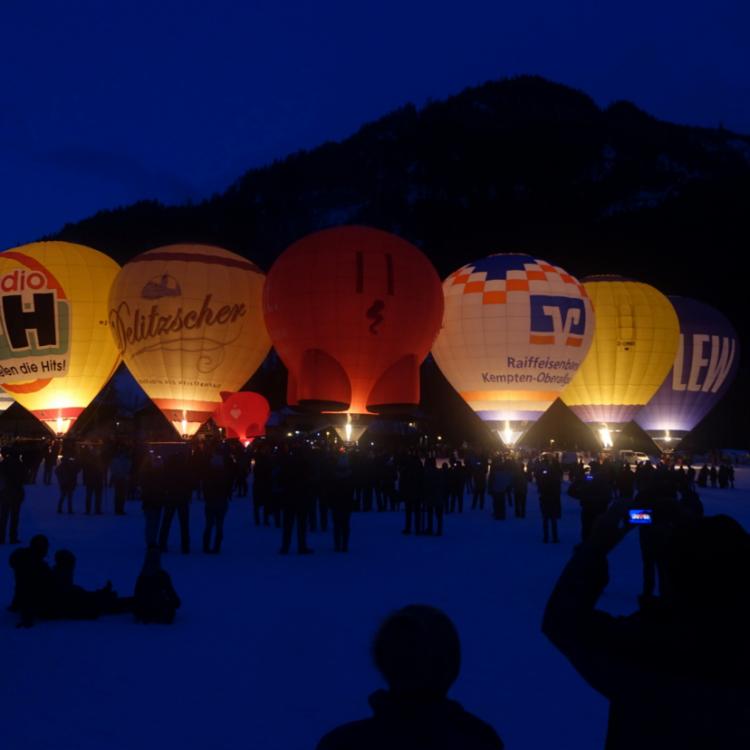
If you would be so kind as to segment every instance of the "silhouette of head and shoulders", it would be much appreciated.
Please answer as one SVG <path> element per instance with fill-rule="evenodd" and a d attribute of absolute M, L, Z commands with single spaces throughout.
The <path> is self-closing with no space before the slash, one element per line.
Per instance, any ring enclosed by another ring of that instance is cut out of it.
<path fill-rule="evenodd" d="M 341 750 L 355 747 L 361 750 L 388 748 L 392 750 L 445 750 L 459 748 L 463 750 L 502 750 L 503 743 L 492 727 L 466 711 L 446 695 L 460 672 L 460 640 L 454 624 L 442 611 L 428 605 L 409 605 L 391 614 L 378 629 L 373 642 L 373 659 L 389 688 L 375 691 L 368 699 L 374 715 L 370 718 L 345 724 L 324 736 L 317 750 Z"/>

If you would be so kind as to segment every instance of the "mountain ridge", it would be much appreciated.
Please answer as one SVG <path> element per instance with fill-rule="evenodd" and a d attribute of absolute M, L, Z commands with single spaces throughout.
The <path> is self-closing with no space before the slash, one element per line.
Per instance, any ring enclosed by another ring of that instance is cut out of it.
<path fill-rule="evenodd" d="M 662 292 L 701 299 L 725 312 L 746 339 L 744 279 L 749 277 L 750 224 L 746 218 L 750 187 L 750 137 L 723 129 L 681 125 L 659 120 L 624 100 L 600 108 L 586 93 L 534 76 L 521 76 L 474 86 L 444 100 L 430 102 L 419 108 L 408 104 L 362 126 L 349 137 L 295 153 L 247 172 L 224 191 L 197 203 L 171 206 L 148 200 L 105 212 L 62 228 L 54 238 L 80 242 L 106 251 L 122 262 L 140 252 L 160 245 L 188 241 L 216 244 L 244 255 L 266 269 L 286 246 L 307 233 L 340 223 L 364 224 L 395 232 L 423 248 L 443 277 L 467 262 L 492 252 L 519 250 L 550 260 L 580 277 L 603 272 L 623 274 L 655 284 Z M 750 404 L 739 384 L 749 376 L 744 360 L 738 381 L 721 407 L 708 418 L 705 432 L 714 444 L 746 438 L 727 415 Z"/>

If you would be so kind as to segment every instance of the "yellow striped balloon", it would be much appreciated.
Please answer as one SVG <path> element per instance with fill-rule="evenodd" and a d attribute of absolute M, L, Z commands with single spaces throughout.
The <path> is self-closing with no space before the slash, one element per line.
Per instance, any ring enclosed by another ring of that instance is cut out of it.
<path fill-rule="evenodd" d="M 0 253 L 0 384 L 14 399 L 42 421 L 56 434 L 65 434 L 83 410 L 93 399 L 110 378 L 121 359 L 108 331 L 108 298 L 110 287 L 120 268 L 116 262 L 101 252 L 78 244 L 54 241 L 29 244 Z"/>
<path fill-rule="evenodd" d="M 584 279 L 584 286 L 596 310 L 597 325 L 591 349 L 575 376 L 560 397 L 581 420 L 597 428 L 604 447 L 611 447 L 613 428 L 630 421 L 657 391 L 672 367 L 679 343 L 679 322 L 673 306 L 666 296 L 650 285 L 616 276 L 595 276 Z"/>

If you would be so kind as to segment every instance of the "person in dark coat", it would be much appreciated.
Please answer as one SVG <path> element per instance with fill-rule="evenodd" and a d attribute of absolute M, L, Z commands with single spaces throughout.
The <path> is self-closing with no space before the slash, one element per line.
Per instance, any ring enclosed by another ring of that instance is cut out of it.
<path fill-rule="evenodd" d="M 328 497 L 329 506 L 332 512 L 332 520 L 335 552 L 348 552 L 350 533 L 350 523 L 353 505 L 354 477 L 350 457 L 347 453 L 342 453 L 336 460 L 329 486 Z"/>
<path fill-rule="evenodd" d="M 471 469 L 471 477 L 473 490 L 472 493 L 472 501 L 471 510 L 477 509 L 484 510 L 485 497 L 487 486 L 487 460 L 483 456 L 475 459 Z"/>
<path fill-rule="evenodd" d="M 542 464 L 537 475 L 537 482 L 540 506 L 543 523 L 543 543 L 549 543 L 551 533 L 551 540 L 554 544 L 559 542 L 557 523 L 561 516 L 561 483 L 557 474 L 546 464 Z"/>
<path fill-rule="evenodd" d="M 130 482 L 133 465 L 130 457 L 124 448 L 119 448 L 115 454 L 110 465 L 110 471 L 111 483 L 114 489 L 114 506 L 116 515 L 125 515 L 125 504 L 127 499 L 129 482 Z"/>
<path fill-rule="evenodd" d="M 671 530 L 671 515 L 658 512 L 665 503 L 673 503 L 677 496 L 677 483 L 667 472 L 659 471 L 654 474 L 652 481 L 641 489 L 636 497 L 634 504 L 638 509 L 652 509 L 652 523 L 639 527 L 639 544 L 643 568 L 643 586 L 640 600 L 643 605 L 654 598 L 657 584 L 660 596 L 664 597 L 669 587 L 669 578 L 666 566 L 666 554 Z"/>
<path fill-rule="evenodd" d="M 268 527 L 271 502 L 273 463 L 266 444 L 261 444 L 255 454 L 252 473 L 253 477 L 252 486 L 252 496 L 254 521 L 256 526 L 261 526 L 261 512 L 263 519 L 263 523 Z"/>
<path fill-rule="evenodd" d="M 422 516 L 421 511 L 423 487 L 423 466 L 419 456 L 413 452 L 404 457 L 399 472 L 399 495 L 403 499 L 405 507 L 405 524 L 402 534 L 412 534 L 412 520 L 414 527 L 414 534 L 422 534 Z M 455 481 L 452 468 L 450 477 Z"/>
<path fill-rule="evenodd" d="M 450 513 L 457 512 L 462 513 L 465 488 L 468 474 L 462 462 L 458 460 L 452 461 L 449 476 L 449 498 L 448 509 Z"/>
<path fill-rule="evenodd" d="M 73 514 L 73 497 L 77 482 L 77 478 L 79 467 L 77 460 L 73 456 L 69 455 L 63 457 L 55 472 L 57 477 L 60 491 L 60 498 L 58 503 L 57 512 L 62 514 L 64 505 L 67 500 L 68 514 Z"/>
<path fill-rule="evenodd" d="M 458 634 L 451 620 L 440 610 L 424 605 L 410 605 L 399 610 L 387 618 L 375 635 L 373 650 L 375 665 L 388 683 L 388 690 L 378 690 L 368 698 L 374 715 L 370 718 L 344 724 L 325 735 L 317 746 L 317 750 L 427 750 L 503 750 L 503 742 L 491 726 L 466 711 L 457 703 L 446 696 L 458 675 L 460 667 L 460 644 Z"/>
<path fill-rule="evenodd" d="M 424 502 L 427 514 L 426 533 L 432 535 L 441 536 L 443 532 L 444 505 L 447 492 L 447 486 L 448 476 L 447 472 L 437 468 L 436 460 L 433 456 L 425 460 L 423 487 Z"/>
<path fill-rule="evenodd" d="M 190 550 L 189 517 L 189 506 L 193 493 L 195 482 L 194 475 L 189 465 L 186 454 L 176 453 L 166 457 L 164 464 L 164 479 L 165 491 L 163 495 L 164 501 L 164 511 L 159 532 L 159 546 L 162 552 L 166 552 L 168 548 L 168 539 L 172 521 L 176 513 L 178 517 L 180 530 L 181 550 L 182 554 L 188 554 Z M 201 460 L 201 469 L 204 462 Z"/>
<path fill-rule="evenodd" d="M 203 492 L 205 504 L 205 527 L 203 537 L 203 552 L 216 554 L 220 552 L 223 536 L 224 519 L 228 510 L 234 482 L 233 472 L 228 464 L 228 458 L 217 451 L 211 456 L 203 478 Z M 212 546 L 211 539 L 215 527 L 215 534 Z"/>
<path fill-rule="evenodd" d="M 528 479 L 523 461 L 519 459 L 514 465 L 512 472 L 512 486 L 515 502 L 515 516 L 518 518 L 526 518 L 526 506 L 528 490 Z"/>
<path fill-rule="evenodd" d="M 51 441 L 47 446 L 44 453 L 43 464 L 43 481 L 44 485 L 49 486 L 51 483 L 53 473 L 57 464 L 59 452 L 59 448 L 56 441 Z"/>
<path fill-rule="evenodd" d="M 158 546 L 154 545 L 148 548 L 142 570 L 137 579 L 133 600 L 133 612 L 136 620 L 143 623 L 172 624 L 177 610 L 181 607 L 181 601 L 174 588 L 169 574 L 160 567 L 161 552 Z"/>
<path fill-rule="evenodd" d="M 512 477 L 506 465 L 505 461 L 499 458 L 495 458 L 492 462 L 490 469 L 488 482 L 489 492 L 493 500 L 493 518 L 496 520 L 506 520 L 506 508 L 505 503 L 507 490 L 512 481 Z"/>
<path fill-rule="evenodd" d="M 5 544 L 7 531 L 10 544 L 20 544 L 18 533 L 20 518 L 20 510 L 25 496 L 24 483 L 24 468 L 18 456 L 18 452 L 11 448 L 5 447 L 1 450 L 3 459 L 0 465 L 0 544 Z"/>
<path fill-rule="evenodd" d="M 92 500 L 93 498 L 94 513 L 98 515 L 102 513 L 102 502 L 104 486 L 104 469 L 100 455 L 94 449 L 89 449 L 84 455 L 82 462 L 82 478 L 85 489 L 85 513 L 90 516 L 92 509 Z"/>
<path fill-rule="evenodd" d="M 50 543 L 45 535 L 36 535 L 32 539 L 28 547 L 15 550 L 11 555 L 9 562 L 15 576 L 15 591 L 10 610 L 20 614 L 20 621 L 17 627 L 31 627 L 36 618 L 47 618 L 52 615 L 55 601 L 55 584 L 52 572 L 46 561 Z"/>
<path fill-rule="evenodd" d="M 608 582 L 607 556 L 627 532 L 626 505 L 617 503 L 602 516 L 589 539 L 577 547 L 548 600 L 541 629 L 584 679 L 610 702 L 606 750 L 700 750 L 737 750 L 750 747 L 750 643 L 748 639 L 750 588 L 750 538 L 738 523 L 725 515 L 677 522 L 666 554 L 671 583 L 669 596 L 657 606 L 647 606 L 626 617 L 615 617 L 595 607 Z"/>
<path fill-rule="evenodd" d="M 297 530 L 297 548 L 298 554 L 310 554 L 314 551 L 307 546 L 307 524 L 309 516 L 309 494 L 307 484 L 309 477 L 309 465 L 302 446 L 296 445 L 292 447 L 285 446 L 280 460 L 278 480 L 280 489 L 280 499 L 282 518 L 282 542 L 280 554 L 288 554 L 295 525 Z"/>
<path fill-rule="evenodd" d="M 616 480 L 616 484 L 617 494 L 620 499 L 627 500 L 632 499 L 635 485 L 635 474 L 627 463 L 623 463 L 619 470 Z"/>
<path fill-rule="evenodd" d="M 582 542 L 586 540 L 590 534 L 597 519 L 606 511 L 611 499 L 611 485 L 601 470 L 597 471 L 594 464 L 592 473 L 586 474 L 583 478 L 572 483 L 568 489 L 568 495 L 580 501 L 581 511 L 581 534 Z M 652 480 L 650 474 L 642 479 L 642 487 L 649 486 Z"/>
<path fill-rule="evenodd" d="M 718 479 L 718 471 L 715 465 L 713 463 L 709 470 L 709 477 L 711 488 L 716 488 Z"/>
<path fill-rule="evenodd" d="M 158 543 L 158 536 L 167 490 L 163 456 L 151 452 L 144 457 L 140 470 L 138 481 L 141 492 L 142 507 L 145 523 L 145 541 L 147 547 Z"/>

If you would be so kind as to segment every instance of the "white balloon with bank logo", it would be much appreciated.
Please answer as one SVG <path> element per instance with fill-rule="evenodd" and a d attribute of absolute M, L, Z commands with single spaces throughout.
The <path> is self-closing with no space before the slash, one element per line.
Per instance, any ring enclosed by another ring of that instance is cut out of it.
<path fill-rule="evenodd" d="M 594 317 L 592 305 L 582 284 L 566 271 L 545 261 L 519 254 L 495 254 L 466 265 L 449 276 L 443 283 L 445 309 L 442 327 L 431 352 L 445 377 L 475 412 L 494 429 L 508 446 L 514 445 L 534 422 L 545 412 L 572 378 L 586 355 L 593 339 Z"/>
<path fill-rule="evenodd" d="M 238 391 L 254 373 L 270 350 L 270 341 L 264 324 L 261 303 L 265 274 L 249 260 L 221 248 L 199 245 L 171 245 L 143 253 L 125 264 L 115 280 L 110 295 L 109 325 L 115 342 L 131 374 L 183 437 L 193 435 L 221 403 L 221 391 Z"/>

